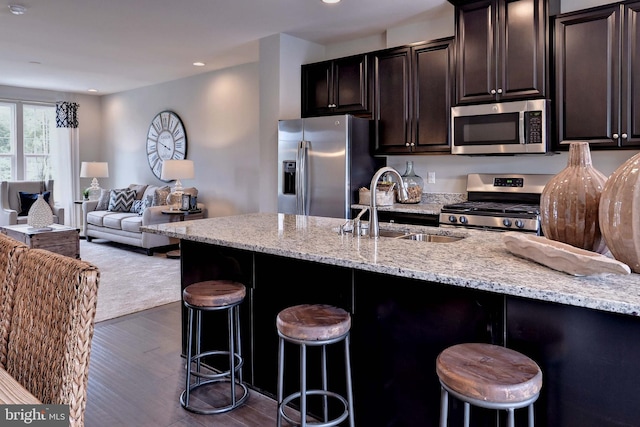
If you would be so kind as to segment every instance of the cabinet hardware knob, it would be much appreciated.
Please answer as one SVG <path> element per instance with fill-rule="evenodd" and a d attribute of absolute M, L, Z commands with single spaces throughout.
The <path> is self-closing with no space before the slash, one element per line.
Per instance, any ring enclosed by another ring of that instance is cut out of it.
<path fill-rule="evenodd" d="M 496 93 L 496 90 L 494 89 L 493 89 L 489 92 L 493 95 L 497 94 Z"/>
<path fill-rule="evenodd" d="M 620 136 L 616 133 L 615 132 L 612 136 L 613 139 L 618 139 L 619 137 Z"/>
<path fill-rule="evenodd" d="M 500 88 L 497 90 L 498 94 L 502 94 L 503 92 L 504 91 Z"/>
<path fill-rule="evenodd" d="M 620 136 L 624 139 L 625 139 L 629 136 L 625 133 L 624 133 Z"/>

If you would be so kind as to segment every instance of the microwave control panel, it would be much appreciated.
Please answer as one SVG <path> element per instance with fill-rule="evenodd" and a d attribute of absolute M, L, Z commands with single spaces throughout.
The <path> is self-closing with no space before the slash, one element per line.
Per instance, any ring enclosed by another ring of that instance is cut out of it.
<path fill-rule="evenodd" d="M 542 111 L 531 111 L 525 112 L 525 139 L 526 143 L 542 143 L 543 123 L 543 116 Z"/>

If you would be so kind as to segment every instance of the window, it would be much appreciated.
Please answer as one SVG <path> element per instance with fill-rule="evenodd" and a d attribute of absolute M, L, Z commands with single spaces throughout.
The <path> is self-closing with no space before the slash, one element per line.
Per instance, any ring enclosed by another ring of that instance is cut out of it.
<path fill-rule="evenodd" d="M 34 104 L 18 102 L 0 102 L 0 180 L 43 180 L 52 179 L 54 173 L 51 155 L 56 142 L 56 116 L 55 106 L 43 104 Z"/>

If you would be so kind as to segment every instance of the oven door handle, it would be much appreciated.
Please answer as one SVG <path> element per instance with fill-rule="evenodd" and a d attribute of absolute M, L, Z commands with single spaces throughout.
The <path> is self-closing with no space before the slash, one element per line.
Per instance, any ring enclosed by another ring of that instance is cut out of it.
<path fill-rule="evenodd" d="M 526 141 L 525 132 L 525 112 L 520 110 L 519 115 L 519 143 L 523 145 L 527 143 Z"/>

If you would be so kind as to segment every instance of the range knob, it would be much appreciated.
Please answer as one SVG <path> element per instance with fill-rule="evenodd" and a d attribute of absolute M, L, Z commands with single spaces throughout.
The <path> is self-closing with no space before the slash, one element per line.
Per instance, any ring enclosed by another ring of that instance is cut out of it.
<path fill-rule="evenodd" d="M 467 224 L 468 222 L 467 218 L 464 216 L 460 216 L 459 219 L 460 223 L 463 224 Z"/>
<path fill-rule="evenodd" d="M 449 219 L 449 222 L 454 223 L 458 222 L 457 221 L 457 219 L 455 215 L 450 215 L 448 219 Z"/>
<path fill-rule="evenodd" d="M 517 227 L 521 229 L 524 228 L 525 225 L 523 220 L 519 219 L 515 221 L 516 228 Z"/>
<path fill-rule="evenodd" d="M 511 219 L 507 218 L 506 218 L 502 220 L 504 227 L 511 227 L 512 225 Z"/>

